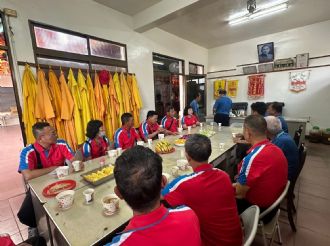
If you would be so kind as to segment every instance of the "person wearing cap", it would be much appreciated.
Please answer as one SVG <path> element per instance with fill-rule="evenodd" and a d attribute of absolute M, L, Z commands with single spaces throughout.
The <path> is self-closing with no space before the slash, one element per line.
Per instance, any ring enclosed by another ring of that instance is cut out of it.
<path fill-rule="evenodd" d="M 208 161 L 212 151 L 211 142 L 209 138 L 200 134 L 193 134 L 186 140 L 185 147 L 186 157 L 190 166 L 193 168 L 194 172 L 189 175 L 184 175 L 175 179 L 164 188 L 162 192 L 163 199 L 171 206 L 187 205 L 195 211 L 199 219 L 201 231 L 202 244 L 209 246 L 242 246 L 242 232 L 239 215 L 238 214 L 235 199 L 235 194 L 228 174 L 220 170 L 213 167 Z"/>
<path fill-rule="evenodd" d="M 126 149 L 134 147 L 137 141 L 140 141 L 141 139 L 139 135 L 136 131 L 134 127 L 134 122 L 133 117 L 131 113 L 123 113 L 121 117 L 122 127 L 116 130 L 115 134 L 114 135 L 114 142 L 115 148 L 119 148 Z"/>
<path fill-rule="evenodd" d="M 111 243 L 106 244 L 106 246 L 134 246 L 138 245 L 151 246 L 180 246 L 184 245 L 195 246 L 201 246 L 199 222 L 195 212 L 190 208 L 186 206 L 182 206 L 172 209 L 168 209 L 161 204 L 160 199 L 161 188 L 164 187 L 167 181 L 166 177 L 162 175 L 162 158 L 157 154 L 148 148 L 140 146 L 136 146 L 125 151 L 122 155 L 118 157 L 115 164 L 114 173 L 116 184 L 114 190 L 118 197 L 124 200 L 133 209 L 133 216 L 124 230 L 118 235 L 114 237 Z"/>
<path fill-rule="evenodd" d="M 232 106 L 232 101 L 227 95 L 226 97 L 227 93 L 226 90 L 220 89 L 219 92 L 219 97 L 216 101 L 213 107 L 214 121 L 217 123 L 221 123 L 223 127 L 224 126 L 229 126 L 230 120 L 229 116 Z"/>

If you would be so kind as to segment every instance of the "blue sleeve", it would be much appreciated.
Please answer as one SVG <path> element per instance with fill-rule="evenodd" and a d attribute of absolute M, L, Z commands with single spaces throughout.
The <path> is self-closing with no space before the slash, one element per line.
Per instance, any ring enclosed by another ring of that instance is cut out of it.
<path fill-rule="evenodd" d="M 121 128 L 120 128 L 115 132 L 114 139 L 114 144 L 115 148 L 123 147 L 120 145 L 120 139 L 119 139 L 121 131 Z"/>
<path fill-rule="evenodd" d="M 20 161 L 18 171 L 21 172 L 21 171 L 29 169 L 29 156 L 33 151 L 34 153 L 34 148 L 33 150 L 32 145 L 28 145 L 30 146 L 25 147 L 22 151 L 20 155 Z"/>
<path fill-rule="evenodd" d="M 184 125 L 185 123 L 185 117 L 184 115 L 181 119 L 181 125 Z"/>
<path fill-rule="evenodd" d="M 163 128 L 165 128 L 166 118 L 166 116 L 164 116 L 161 121 L 161 124 Z"/>
<path fill-rule="evenodd" d="M 83 156 L 86 158 L 91 156 L 91 147 L 89 143 L 87 142 L 86 141 L 83 145 Z"/>

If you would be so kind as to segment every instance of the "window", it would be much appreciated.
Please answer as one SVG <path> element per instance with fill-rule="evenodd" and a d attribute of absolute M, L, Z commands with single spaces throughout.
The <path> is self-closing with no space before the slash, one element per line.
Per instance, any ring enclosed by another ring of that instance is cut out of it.
<path fill-rule="evenodd" d="M 80 69 L 100 70 L 105 69 L 110 71 L 127 72 L 127 64 L 126 45 L 119 43 L 102 39 L 79 33 L 39 23 L 33 21 L 29 21 L 36 63 L 43 65 L 59 66 Z"/>
<path fill-rule="evenodd" d="M 189 74 L 196 75 L 204 75 L 204 65 L 194 64 L 196 63 L 189 63 Z"/>

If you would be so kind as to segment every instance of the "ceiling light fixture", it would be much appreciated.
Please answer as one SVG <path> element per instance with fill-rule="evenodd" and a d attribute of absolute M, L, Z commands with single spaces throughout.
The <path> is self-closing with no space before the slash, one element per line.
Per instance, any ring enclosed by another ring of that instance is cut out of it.
<path fill-rule="evenodd" d="M 153 61 L 153 64 L 162 65 L 164 65 L 164 62 L 160 61 Z"/>
<path fill-rule="evenodd" d="M 258 7 L 251 13 L 245 11 L 245 12 L 238 15 L 237 14 L 231 17 L 230 17 L 228 21 L 230 25 L 234 25 L 239 24 L 246 22 L 250 20 L 256 19 L 261 17 L 270 15 L 287 9 L 288 7 L 288 0 L 281 0 L 275 2 L 271 4 L 263 5 L 265 6 Z"/>

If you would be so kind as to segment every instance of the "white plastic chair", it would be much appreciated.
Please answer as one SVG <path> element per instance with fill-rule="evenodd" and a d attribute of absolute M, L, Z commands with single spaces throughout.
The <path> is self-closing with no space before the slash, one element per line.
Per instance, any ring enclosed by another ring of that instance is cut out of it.
<path fill-rule="evenodd" d="M 243 222 L 244 238 L 243 242 L 243 246 L 250 246 L 254 240 L 258 227 L 258 225 L 260 210 L 258 206 L 254 205 L 246 209 L 240 216 Z"/>
<path fill-rule="evenodd" d="M 280 213 L 279 205 L 286 196 L 287 193 L 290 185 L 290 181 L 288 181 L 285 188 L 282 193 L 276 201 L 267 209 L 260 214 L 258 228 L 259 226 L 259 231 L 262 234 L 264 243 L 265 246 L 271 246 L 274 241 L 275 237 L 275 233 L 277 233 L 278 241 L 279 244 L 282 244 L 282 240 L 280 231 L 280 227 L 278 221 L 278 220 Z M 261 220 L 275 208 L 278 207 L 276 214 L 272 219 L 271 221 L 266 224 Z M 267 238 L 270 238 L 270 244 L 267 243 Z"/>

